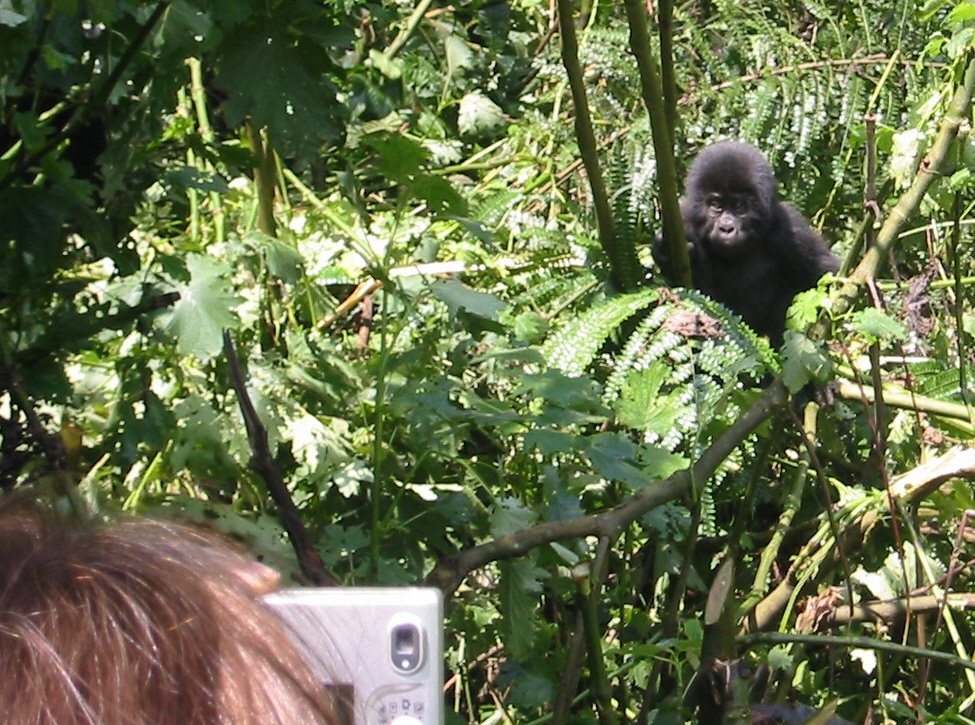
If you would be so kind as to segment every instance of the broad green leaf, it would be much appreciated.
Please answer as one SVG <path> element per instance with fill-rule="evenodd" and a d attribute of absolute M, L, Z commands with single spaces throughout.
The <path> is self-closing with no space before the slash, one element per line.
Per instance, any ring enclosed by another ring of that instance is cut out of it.
<path fill-rule="evenodd" d="M 190 255 L 186 262 L 190 277 L 190 282 L 177 288 L 181 298 L 174 306 L 167 328 L 176 334 L 178 350 L 183 355 L 193 355 L 204 360 L 217 355 L 222 348 L 222 330 L 227 329 L 237 329 L 240 323 L 233 310 L 242 301 L 232 291 L 229 285 L 222 277 L 227 269 L 211 259 L 198 255 Z"/>
<path fill-rule="evenodd" d="M 564 432 L 546 428 L 532 429 L 524 434 L 524 448 L 528 450 L 537 449 L 543 456 L 549 456 L 558 453 L 566 453 L 571 451 L 577 446 L 576 436 Z"/>
<path fill-rule="evenodd" d="M 472 67 L 474 55 L 466 41 L 451 32 L 444 40 L 449 77 L 456 77 L 461 70 Z"/>
<path fill-rule="evenodd" d="M 14 27 L 23 23 L 27 20 L 27 16 L 15 11 L 11 0 L 0 0 L 0 25 Z"/>
<path fill-rule="evenodd" d="M 435 296 L 446 304 L 454 315 L 461 309 L 490 320 L 497 320 L 500 312 L 507 307 L 507 303 L 492 294 L 477 291 L 455 279 L 437 280 L 430 285 Z"/>
<path fill-rule="evenodd" d="M 794 661 L 794 656 L 786 646 L 778 645 L 771 648 L 767 656 L 767 661 L 770 668 L 780 671 L 787 671 L 792 668 Z"/>
<path fill-rule="evenodd" d="M 671 376 L 667 363 L 657 360 L 648 369 L 631 371 L 627 376 L 626 380 L 614 405 L 618 420 L 622 425 L 644 431 L 654 432 L 663 437 L 673 429 L 686 407 L 680 401 L 681 390 L 676 390 L 669 394 L 662 394 L 660 390 L 662 383 Z"/>
<path fill-rule="evenodd" d="M 565 408 L 574 408 L 586 411 L 602 410 L 599 388 L 591 378 L 583 376 L 570 377 L 559 371 L 550 369 L 536 374 L 527 373 L 521 376 L 517 394 L 522 395 L 530 394 Z"/>
<path fill-rule="evenodd" d="M 876 342 L 880 340 L 889 341 L 902 341 L 907 338 L 908 330 L 903 324 L 876 308 L 871 307 L 859 311 L 853 315 L 852 324 L 853 329 L 867 337 L 870 342 Z"/>
<path fill-rule="evenodd" d="M 833 366 L 831 361 L 819 346 L 803 334 L 793 330 L 786 330 L 785 335 L 785 341 L 782 350 L 782 380 L 791 393 L 796 393 L 808 382 L 824 383 L 831 379 L 833 372 Z"/>
<path fill-rule="evenodd" d="M 970 20 L 975 19 L 975 3 L 970 0 L 966 0 L 956 5 L 949 14 L 947 19 L 949 24 L 959 24 Z"/>
<path fill-rule="evenodd" d="M 532 311 L 526 311 L 520 313 L 515 317 L 511 326 L 516 339 L 529 344 L 537 344 L 543 339 L 549 329 L 549 324 L 547 319 Z"/>
<path fill-rule="evenodd" d="M 537 519 L 536 513 L 527 508 L 519 499 L 512 497 L 506 497 L 499 500 L 491 517 L 490 527 L 492 535 L 496 538 L 517 532 L 533 525 Z"/>
<path fill-rule="evenodd" d="M 400 78 L 402 74 L 402 69 L 398 61 L 394 58 L 388 56 L 382 52 L 375 49 L 370 49 L 369 54 L 369 61 L 385 76 L 391 80 L 396 80 Z"/>
<path fill-rule="evenodd" d="M 556 695 L 555 684 L 552 679 L 535 672 L 519 672 L 511 681 L 510 699 L 512 703 L 519 707 L 526 708 L 541 707 L 553 702 Z M 533 656 L 530 661 L 539 661 Z"/>
<path fill-rule="evenodd" d="M 638 462 L 645 473 L 655 480 L 662 480 L 687 467 L 689 463 L 685 456 L 667 450 L 658 446 L 641 445 L 638 454 Z"/>
<path fill-rule="evenodd" d="M 322 139 L 335 141 L 339 136 L 335 117 L 343 112 L 343 106 L 336 102 L 335 90 L 324 73 L 327 54 L 303 52 L 296 46 L 289 28 L 276 21 L 239 27 L 224 42 L 218 55 L 216 84 L 228 93 L 223 109 L 228 124 L 241 127 L 246 119 L 256 128 L 266 127 L 274 143 L 311 153 Z"/>
<path fill-rule="evenodd" d="M 269 273 L 285 282 L 292 284 L 298 282 L 302 275 L 304 259 L 292 246 L 281 240 L 273 237 L 263 236 L 262 242 L 264 245 L 265 257 Z"/>
<path fill-rule="evenodd" d="M 811 324 L 817 320 L 821 309 L 829 302 L 829 295 L 823 288 L 818 287 L 798 293 L 787 311 L 787 324 L 791 329 L 804 330 Z"/>
<path fill-rule="evenodd" d="M 547 572 L 524 559 L 500 563 L 500 609 L 503 615 L 503 626 L 506 631 L 505 646 L 515 660 L 527 659 L 531 657 L 536 628 L 538 624 L 537 610 L 538 596 L 542 590 L 541 580 L 547 576 Z"/>
<path fill-rule="evenodd" d="M 386 177 L 399 183 L 406 183 L 423 169 L 429 158 L 429 152 L 418 142 L 395 132 L 370 134 L 362 139 L 363 143 L 375 150 L 377 155 L 375 162 L 377 169 Z"/>
<path fill-rule="evenodd" d="M 620 481 L 635 489 L 641 489 L 651 482 L 649 476 L 636 465 L 637 445 L 621 434 L 617 433 L 600 433 L 587 439 L 583 449 L 588 456 L 598 474 L 606 479 Z"/>
<path fill-rule="evenodd" d="M 413 196 L 424 201 L 434 214 L 443 214 L 462 215 L 467 213 L 467 203 L 447 179 L 430 174 L 417 174 L 407 185 Z"/>
<path fill-rule="evenodd" d="M 487 97 L 477 92 L 467 93 L 461 100 L 458 121 L 458 127 L 462 134 L 471 135 L 489 134 L 504 126 L 507 122 L 500 107 Z"/>
<path fill-rule="evenodd" d="M 964 27 L 955 32 L 945 45 L 945 50 L 951 58 L 956 58 L 961 57 L 971 49 L 973 37 L 975 37 L 975 28 L 969 27 Z"/>

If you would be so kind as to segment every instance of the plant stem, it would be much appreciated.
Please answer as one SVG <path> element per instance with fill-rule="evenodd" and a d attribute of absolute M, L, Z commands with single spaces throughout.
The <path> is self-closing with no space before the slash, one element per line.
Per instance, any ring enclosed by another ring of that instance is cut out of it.
<path fill-rule="evenodd" d="M 616 238 L 611 207 L 598 159 L 597 145 L 592 125 L 583 75 L 578 56 L 578 43 L 569 0 L 558 0 L 559 23 L 562 42 L 562 59 L 568 78 L 575 109 L 575 129 L 577 141 L 591 190 L 600 243 L 609 260 L 612 280 L 620 292 L 633 291 L 639 284 L 641 266 L 633 248 L 621 246 Z"/>
<path fill-rule="evenodd" d="M 678 199 L 676 166 L 674 158 L 673 128 L 668 118 L 667 96 L 651 52 L 645 4 L 639 0 L 625 0 L 629 31 L 630 47 L 636 58 L 641 82 L 642 97 L 649 115 L 657 168 L 658 200 L 661 206 L 661 216 L 662 234 L 668 245 L 670 262 L 670 272 L 674 277 L 674 283 L 686 287 L 691 286 L 691 270 Z M 672 87 L 668 93 L 675 94 Z"/>

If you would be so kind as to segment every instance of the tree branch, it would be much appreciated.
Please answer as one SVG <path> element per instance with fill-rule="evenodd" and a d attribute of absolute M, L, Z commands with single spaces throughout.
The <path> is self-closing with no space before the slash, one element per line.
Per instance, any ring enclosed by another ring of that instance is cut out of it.
<path fill-rule="evenodd" d="M 640 490 L 609 511 L 571 519 L 544 523 L 506 535 L 442 559 L 426 578 L 426 584 L 437 586 L 447 595 L 454 591 L 470 572 L 491 562 L 518 557 L 537 547 L 556 541 L 593 535 L 615 540 L 625 527 L 652 509 L 684 495 L 690 491 L 692 483 L 705 481 L 735 448 L 779 407 L 785 403 L 787 396 L 784 388 L 779 380 L 775 380 L 756 402 L 705 451 L 695 465 Z"/>
<path fill-rule="evenodd" d="M 225 330 L 223 334 L 224 350 L 232 383 L 237 396 L 252 452 L 251 465 L 265 482 L 272 499 L 276 505 L 283 525 L 288 533 L 302 572 L 311 583 L 320 586 L 336 585 L 337 581 L 327 572 L 321 559 L 311 542 L 302 520 L 300 511 L 292 500 L 286 484 L 272 457 L 268 443 L 267 431 L 260 419 L 247 392 L 244 377 L 229 332 Z"/>

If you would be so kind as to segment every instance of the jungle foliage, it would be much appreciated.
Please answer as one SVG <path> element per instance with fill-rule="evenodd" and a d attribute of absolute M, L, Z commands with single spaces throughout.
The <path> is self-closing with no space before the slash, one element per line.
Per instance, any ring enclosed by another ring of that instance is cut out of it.
<path fill-rule="evenodd" d="M 745 722 L 761 715 L 799 723 L 815 711 L 855 722 L 975 722 L 975 608 L 973 314 L 975 2 L 892 0 L 785 2 L 693 0 L 680 5 L 526 0 L 404 3 L 339 0 L 0 1 L 0 487 L 37 487 L 89 514 L 128 512 L 186 517 L 223 530 L 300 583 L 433 584 L 446 593 L 448 723 Z M 702 146 L 721 137 L 748 140 L 769 155 L 786 197 L 810 217 L 845 262 L 840 276 L 797 298 L 783 350 L 773 350 L 728 311 L 698 293 L 664 286 L 648 250 L 679 190 L 672 181 Z M 646 69 L 659 71 L 660 96 L 645 96 Z M 561 44 L 571 29 L 579 45 L 575 62 Z M 585 89 L 586 129 L 570 79 Z M 650 41 L 630 45 L 640 21 Z"/>

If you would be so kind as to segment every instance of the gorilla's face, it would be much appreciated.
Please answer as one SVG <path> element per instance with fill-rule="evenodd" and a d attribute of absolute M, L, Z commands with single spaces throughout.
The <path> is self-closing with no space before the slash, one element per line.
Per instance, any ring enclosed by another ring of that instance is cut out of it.
<path fill-rule="evenodd" d="M 728 257 L 748 252 L 753 247 L 761 244 L 767 234 L 773 210 L 776 205 L 775 182 L 771 167 L 765 157 L 753 147 L 743 143 L 725 142 L 708 147 L 697 156 L 689 171 L 683 209 L 684 219 L 690 221 L 695 242 L 702 244 L 709 252 Z"/>
<path fill-rule="evenodd" d="M 713 191 L 704 194 L 703 199 L 698 200 L 697 218 L 700 225 L 698 238 L 708 240 L 710 249 L 718 253 L 742 250 L 756 237 L 757 228 L 761 220 L 756 212 L 759 207 L 754 194 L 747 190 L 734 192 L 726 191 Z"/>

